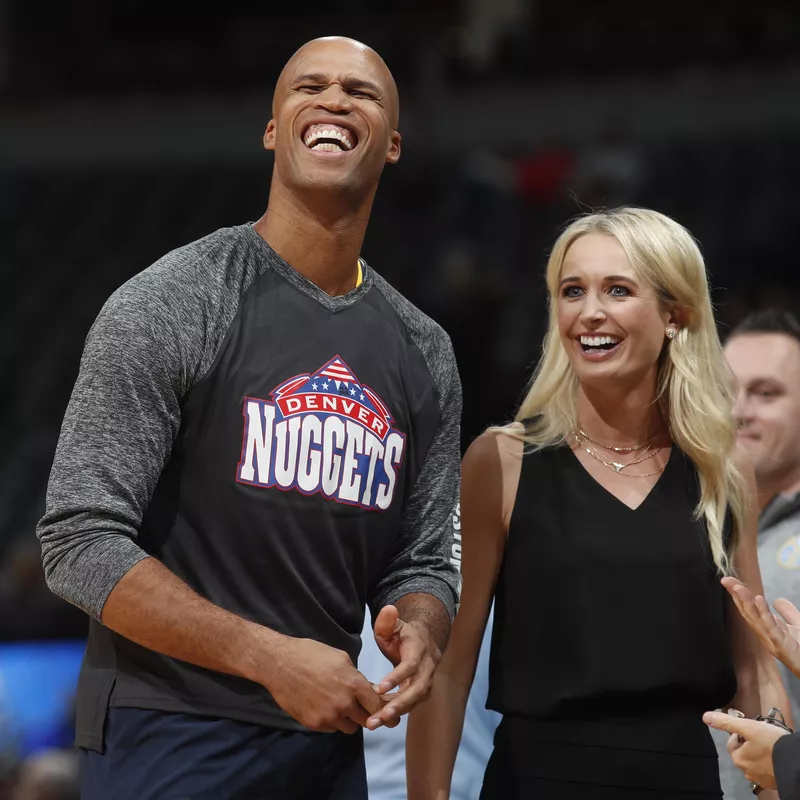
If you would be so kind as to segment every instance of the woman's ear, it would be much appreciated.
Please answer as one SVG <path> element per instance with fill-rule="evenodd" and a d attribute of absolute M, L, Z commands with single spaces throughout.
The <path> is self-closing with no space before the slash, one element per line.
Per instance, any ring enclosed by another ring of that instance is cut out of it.
<path fill-rule="evenodd" d="M 667 326 L 676 329 L 680 329 L 686 327 L 690 320 L 690 316 L 688 310 L 677 305 L 673 305 L 669 307 L 667 319 Z"/>

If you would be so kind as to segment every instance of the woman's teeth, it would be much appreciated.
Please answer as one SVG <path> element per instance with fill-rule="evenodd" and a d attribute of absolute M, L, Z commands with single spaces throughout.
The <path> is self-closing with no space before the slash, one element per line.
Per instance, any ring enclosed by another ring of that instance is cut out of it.
<path fill-rule="evenodd" d="M 620 338 L 608 336 L 599 336 L 595 337 L 587 336 L 580 336 L 580 343 L 585 347 L 598 347 L 606 345 L 616 345 L 620 340 Z"/>

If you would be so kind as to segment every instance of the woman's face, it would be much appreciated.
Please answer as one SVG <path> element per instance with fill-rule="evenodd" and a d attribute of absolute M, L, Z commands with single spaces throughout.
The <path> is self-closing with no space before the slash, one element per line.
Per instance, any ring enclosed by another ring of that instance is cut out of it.
<path fill-rule="evenodd" d="M 557 307 L 559 335 L 577 376 L 583 385 L 602 385 L 609 381 L 627 384 L 638 383 L 650 376 L 655 377 L 658 361 L 670 323 L 670 312 L 662 307 L 653 288 L 637 275 L 620 244 L 613 236 L 591 232 L 576 239 L 568 250 L 562 267 L 558 291 Z"/>

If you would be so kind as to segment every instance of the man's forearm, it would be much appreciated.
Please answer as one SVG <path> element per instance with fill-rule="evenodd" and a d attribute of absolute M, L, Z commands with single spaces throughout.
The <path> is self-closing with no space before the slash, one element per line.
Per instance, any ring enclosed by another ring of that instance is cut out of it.
<path fill-rule="evenodd" d="M 447 610 L 441 601 L 429 594 L 421 593 L 412 593 L 402 597 L 394 603 L 398 611 L 399 617 L 403 622 L 423 624 L 428 630 L 432 640 L 443 654 L 450 636 L 451 622 Z"/>
<path fill-rule="evenodd" d="M 261 683 L 272 665 L 270 656 L 280 645 L 283 635 L 224 610 L 201 597 L 156 559 L 147 557 L 128 571 L 109 594 L 102 611 L 102 623 L 113 631 L 147 648 L 195 665 L 237 676 Z"/>

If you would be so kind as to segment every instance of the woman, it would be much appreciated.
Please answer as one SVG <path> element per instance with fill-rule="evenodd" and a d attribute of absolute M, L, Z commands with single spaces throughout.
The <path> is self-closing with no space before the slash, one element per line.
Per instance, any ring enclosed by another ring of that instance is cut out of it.
<path fill-rule="evenodd" d="M 627 208 L 578 218 L 557 239 L 547 267 L 550 319 L 543 357 L 514 423 L 484 432 L 464 457 L 462 492 L 463 593 L 448 649 L 438 670 L 431 699 L 410 716 L 407 748 L 409 800 L 445 800 L 463 719 L 463 711 L 488 610 L 495 597 L 488 707 L 503 714 L 480 798 L 634 799 L 721 798 L 715 747 L 701 716 L 706 709 L 731 705 L 751 716 L 775 706 L 788 710 L 788 702 L 773 660 L 734 610 L 719 582 L 719 574 L 734 574 L 756 591 L 762 591 L 756 553 L 755 487 L 752 472 L 736 448 L 729 377 L 715 327 L 702 255 L 686 229 L 655 211 Z"/>

